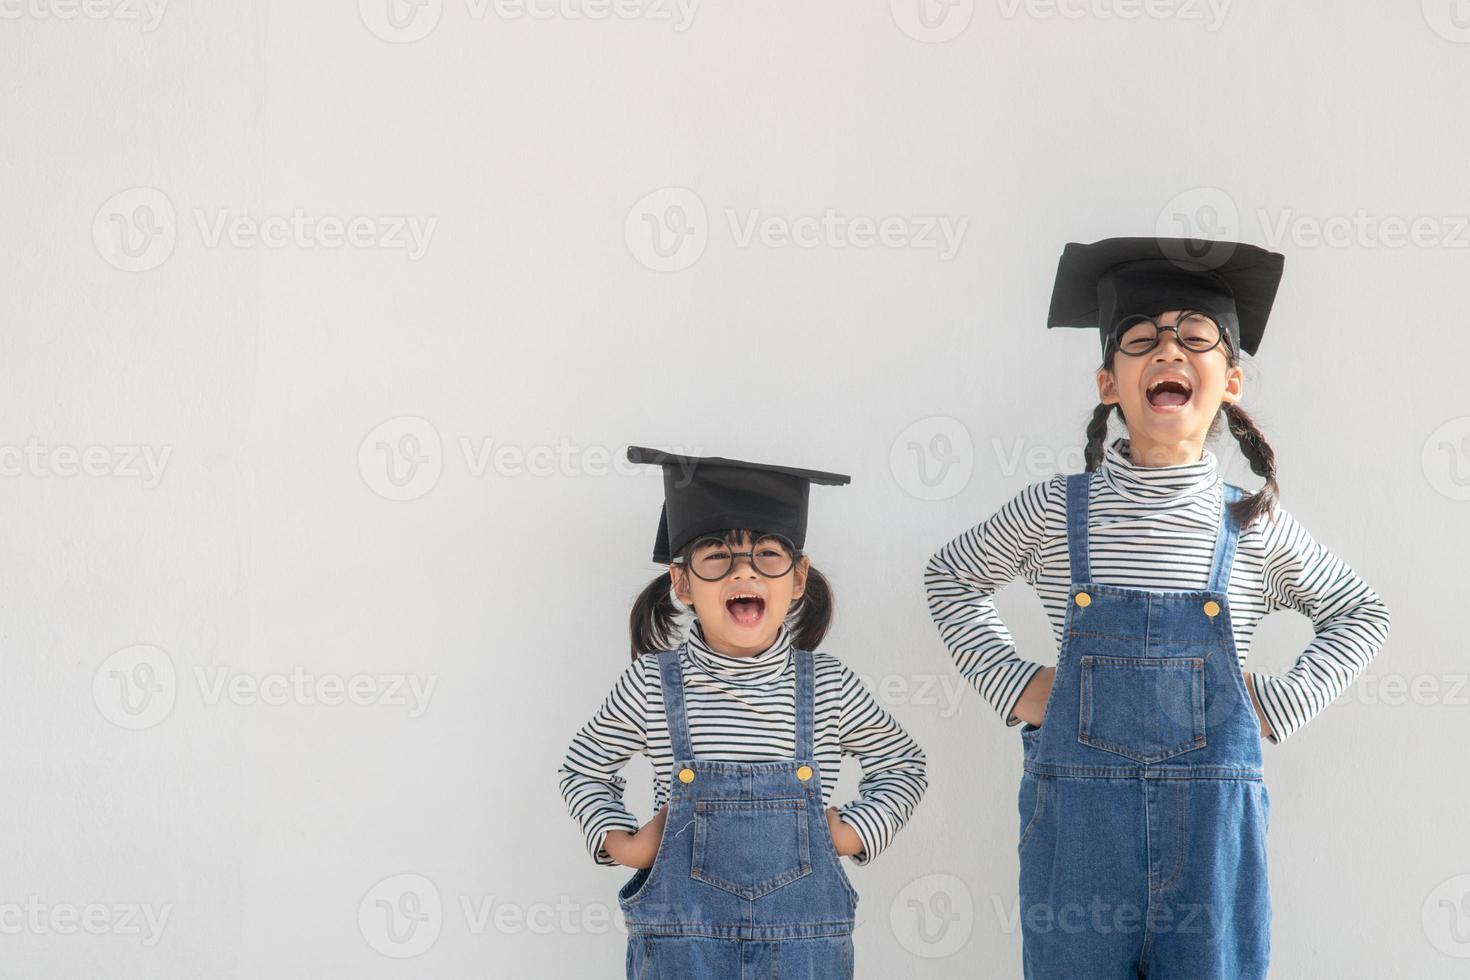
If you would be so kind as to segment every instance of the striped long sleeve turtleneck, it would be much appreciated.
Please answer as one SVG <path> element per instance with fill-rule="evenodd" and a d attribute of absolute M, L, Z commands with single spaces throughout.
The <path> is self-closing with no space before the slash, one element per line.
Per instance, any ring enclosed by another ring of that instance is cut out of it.
<path fill-rule="evenodd" d="M 853 860 L 864 865 L 884 849 L 909 818 L 927 786 L 925 754 L 840 660 L 826 653 L 814 652 L 814 751 L 821 775 L 824 806 L 832 800 L 844 754 L 856 757 L 862 770 L 856 799 L 839 808 L 842 820 L 857 831 L 864 848 Z M 732 657 L 711 649 L 697 620 L 693 621 L 680 662 L 692 745 L 697 757 L 730 761 L 767 761 L 793 757 L 795 750 L 795 668 L 791 634 L 783 624 L 770 648 L 751 657 Z M 589 853 L 600 864 L 615 864 L 602 845 L 608 829 L 637 830 L 640 825 L 623 803 L 624 780 L 617 773 L 634 754 L 646 754 L 655 769 L 655 812 L 668 798 L 673 755 L 667 728 L 657 658 L 645 654 L 624 670 L 599 709 L 572 740 L 559 772 L 561 791 L 572 816 L 581 826 Z"/>
<path fill-rule="evenodd" d="M 1288 671 L 1278 677 L 1252 672 L 1254 692 L 1273 733 L 1273 743 L 1287 738 L 1341 694 L 1376 654 L 1389 633 L 1390 617 L 1385 603 L 1347 564 L 1316 542 L 1287 512 L 1277 506 L 1275 522 L 1263 517 L 1242 531 L 1227 590 L 1235 643 L 1243 668 L 1257 625 L 1269 612 L 1293 608 L 1310 619 L 1316 635 Z M 1019 576 L 1039 593 L 1060 647 L 1070 583 L 1065 474 L 1029 485 L 986 520 L 945 544 L 927 563 L 925 581 L 930 614 L 961 672 L 1011 726 L 1019 722 L 1011 713 L 1026 684 L 1043 665 L 1020 657 L 993 600 L 994 593 Z M 1214 454 L 1206 448 L 1197 462 L 1147 468 L 1131 462 L 1125 437 L 1106 447 L 1104 461 L 1090 481 L 1088 532 L 1093 579 L 1100 584 L 1149 589 L 1198 589 L 1207 586 L 1223 488 Z"/>

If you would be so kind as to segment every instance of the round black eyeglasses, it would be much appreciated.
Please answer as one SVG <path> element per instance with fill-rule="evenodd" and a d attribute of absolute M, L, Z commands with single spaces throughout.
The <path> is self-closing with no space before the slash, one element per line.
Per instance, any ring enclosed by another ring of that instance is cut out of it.
<path fill-rule="evenodd" d="M 779 536 L 764 536 L 748 551 L 732 551 L 723 539 L 713 536 L 697 539 L 687 563 L 681 558 L 674 559 L 674 563 L 684 563 L 695 576 L 706 581 L 718 581 L 727 577 L 740 557 L 749 558 L 755 571 L 765 577 L 778 578 L 790 571 L 795 561 L 796 549 L 790 542 Z"/>
<path fill-rule="evenodd" d="M 1115 330 L 1112 342 L 1121 353 L 1136 357 L 1147 354 L 1157 347 L 1164 332 L 1172 330 L 1179 345 L 1192 352 L 1201 353 L 1214 349 L 1222 341 L 1222 330 L 1214 318 L 1202 312 L 1185 310 L 1175 324 L 1162 325 L 1152 317 L 1139 314 L 1131 315 L 1120 320 Z"/>

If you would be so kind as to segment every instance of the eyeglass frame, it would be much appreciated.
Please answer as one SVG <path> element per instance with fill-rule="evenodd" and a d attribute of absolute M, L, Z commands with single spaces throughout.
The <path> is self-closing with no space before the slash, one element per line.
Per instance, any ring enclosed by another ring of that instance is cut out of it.
<path fill-rule="evenodd" d="M 1173 331 L 1177 345 L 1184 349 L 1193 353 L 1207 353 L 1220 345 L 1226 337 L 1226 331 L 1216 318 L 1201 310 L 1184 309 L 1173 325 L 1160 325 L 1155 317 L 1141 314 L 1131 314 L 1120 319 L 1109 337 L 1109 344 L 1122 354 L 1129 356 L 1144 356 L 1151 353 L 1158 348 L 1162 334 L 1166 331 Z M 1184 342 L 1179 333 L 1179 324 L 1192 315 L 1198 315 L 1210 321 L 1215 326 L 1217 334 L 1216 341 L 1207 348 L 1198 348 L 1190 346 Z M 1155 329 L 1153 342 L 1147 349 L 1140 351 L 1131 351 L 1124 349 L 1121 343 L 1121 334 L 1127 330 L 1146 322 L 1152 324 Z"/>
<path fill-rule="evenodd" d="M 735 568 L 740 557 L 747 557 L 752 569 L 764 578 L 775 579 L 783 577 L 792 571 L 802 554 L 795 544 L 783 535 L 772 533 L 761 534 L 749 551 L 730 551 L 729 566 L 723 574 L 714 578 L 709 578 L 696 571 L 692 562 L 687 561 L 683 556 L 677 556 L 671 559 L 671 564 L 678 564 L 683 566 L 699 580 L 709 582 L 718 582 L 727 577 Z M 790 565 L 779 574 L 767 574 L 757 566 L 754 557 L 754 545 L 768 539 L 774 540 L 780 543 L 790 556 Z M 705 541 L 714 542 L 729 548 L 728 542 L 716 535 L 703 535 L 691 544 L 691 552 Z"/>

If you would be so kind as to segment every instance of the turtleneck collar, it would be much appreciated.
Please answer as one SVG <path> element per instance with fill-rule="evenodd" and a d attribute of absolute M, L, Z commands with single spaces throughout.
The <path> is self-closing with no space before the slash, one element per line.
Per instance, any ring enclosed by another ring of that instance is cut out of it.
<path fill-rule="evenodd" d="M 1143 503 L 1156 503 L 1200 493 L 1215 485 L 1219 480 L 1217 458 L 1208 448 L 1202 448 L 1201 459 L 1176 465 L 1153 467 L 1137 465 L 1130 458 L 1128 438 L 1119 436 L 1106 448 L 1101 469 L 1104 478 L 1113 491 L 1127 499 Z"/>
<path fill-rule="evenodd" d="M 764 683 L 778 678 L 786 672 L 792 646 L 792 637 L 787 625 L 783 623 L 772 643 L 766 650 L 749 657 L 736 657 L 721 653 L 711 648 L 705 638 L 701 624 L 696 617 L 691 624 L 687 637 L 689 658 L 700 669 L 723 680 L 746 684 Z"/>

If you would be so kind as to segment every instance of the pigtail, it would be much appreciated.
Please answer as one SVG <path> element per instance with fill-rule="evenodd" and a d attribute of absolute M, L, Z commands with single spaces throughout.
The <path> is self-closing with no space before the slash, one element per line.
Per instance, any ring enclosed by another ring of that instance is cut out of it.
<path fill-rule="evenodd" d="M 668 573 L 664 572 L 653 579 L 643 590 L 635 601 L 629 620 L 632 659 L 636 660 L 642 654 L 670 649 L 675 641 L 679 609 L 672 595 L 672 584 Z"/>
<path fill-rule="evenodd" d="M 810 651 L 815 650 L 828 632 L 834 615 L 835 599 L 829 582 L 813 565 L 808 565 L 803 595 L 794 603 L 790 615 L 794 616 L 793 641 L 794 648 Z"/>
<path fill-rule="evenodd" d="M 1115 410 L 1122 419 L 1121 406 L 1112 404 L 1099 403 L 1094 410 L 1092 417 L 1086 429 L 1087 443 L 1084 451 L 1085 471 L 1091 472 L 1097 469 L 1104 457 L 1109 415 Z"/>
<path fill-rule="evenodd" d="M 1236 439 L 1244 456 L 1255 474 L 1265 479 L 1265 484 L 1260 490 L 1241 499 L 1230 505 L 1232 515 L 1243 529 L 1263 514 L 1274 516 L 1274 509 L 1279 500 L 1279 489 L 1274 452 L 1249 414 L 1236 403 L 1228 403 L 1222 407 L 1230 432 Z"/>

